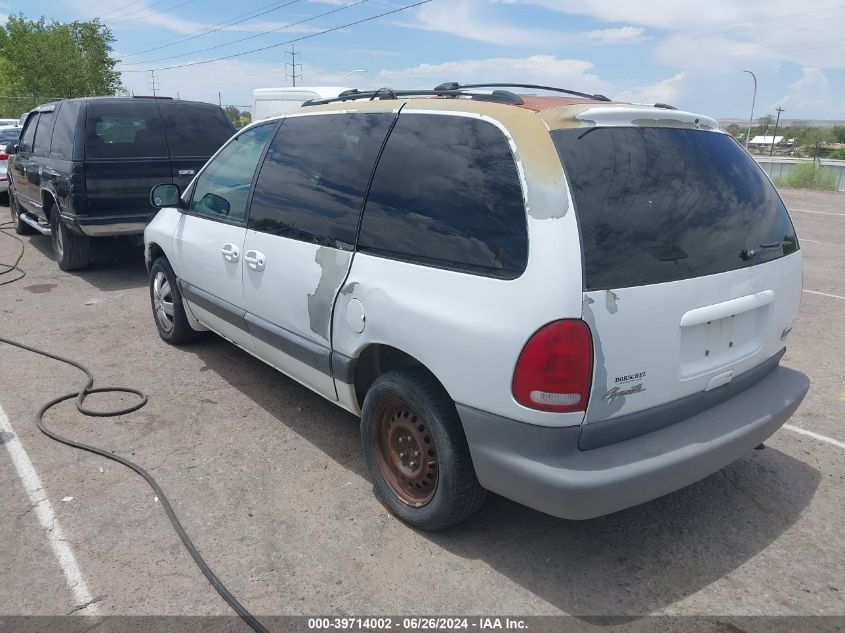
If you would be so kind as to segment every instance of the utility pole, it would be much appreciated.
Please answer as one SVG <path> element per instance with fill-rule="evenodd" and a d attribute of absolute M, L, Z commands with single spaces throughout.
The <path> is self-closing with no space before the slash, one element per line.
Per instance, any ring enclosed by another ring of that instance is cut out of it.
<path fill-rule="evenodd" d="M 297 78 L 302 79 L 302 75 L 297 73 L 297 67 L 301 72 L 302 64 L 296 62 L 297 55 L 301 56 L 302 52 L 295 52 L 295 44 L 291 44 L 291 51 L 285 51 L 285 60 L 287 60 L 287 55 L 291 55 L 291 63 L 285 62 L 286 78 L 290 77 L 292 80 L 292 86 L 296 88 L 296 82 Z M 289 66 L 291 70 L 290 75 L 287 74 L 287 69 Z"/>
<path fill-rule="evenodd" d="M 750 74 L 753 78 L 754 86 L 752 101 L 751 111 L 746 139 L 745 140 L 745 147 L 747 150 L 750 138 L 753 120 L 755 103 L 756 102 L 757 82 L 756 75 L 752 71 L 748 70 L 743 70 L 742 72 Z"/>
<path fill-rule="evenodd" d="M 772 138 L 772 142 L 770 150 L 770 156 L 772 156 L 779 122 L 780 116 L 784 109 L 778 106 L 777 111 L 777 116 L 774 131 Z"/>
<path fill-rule="evenodd" d="M 150 70 L 150 85 L 152 92 L 153 96 L 155 97 L 157 93 L 157 79 L 155 75 L 155 70 Z"/>

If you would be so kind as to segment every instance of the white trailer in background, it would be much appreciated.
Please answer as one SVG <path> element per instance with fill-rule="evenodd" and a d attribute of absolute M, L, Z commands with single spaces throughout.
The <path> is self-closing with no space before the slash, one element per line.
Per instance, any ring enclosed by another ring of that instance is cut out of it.
<path fill-rule="evenodd" d="M 294 87 L 272 88 L 260 88 L 253 91 L 252 121 L 256 121 L 288 113 L 299 108 L 303 102 L 314 99 L 323 99 L 336 97 L 342 92 L 349 88 L 334 86 L 322 86 L 318 87 Z"/>

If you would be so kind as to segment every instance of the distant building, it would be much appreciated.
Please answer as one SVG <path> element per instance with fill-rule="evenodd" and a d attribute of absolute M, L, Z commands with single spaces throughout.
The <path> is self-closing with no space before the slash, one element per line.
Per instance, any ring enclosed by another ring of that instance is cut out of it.
<path fill-rule="evenodd" d="M 749 141 L 749 145 L 757 145 L 770 146 L 774 138 L 774 142 L 777 146 L 783 140 L 784 136 L 755 136 Z"/>

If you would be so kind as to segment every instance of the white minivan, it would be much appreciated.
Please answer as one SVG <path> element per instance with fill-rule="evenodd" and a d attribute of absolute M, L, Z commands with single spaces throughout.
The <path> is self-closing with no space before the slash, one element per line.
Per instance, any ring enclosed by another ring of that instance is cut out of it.
<path fill-rule="evenodd" d="M 176 345 L 210 329 L 361 418 L 362 451 L 379 496 L 398 517 L 421 529 L 439 529 L 462 521 L 478 508 L 488 490 L 561 518 L 583 519 L 611 513 L 684 487 L 732 463 L 776 432 L 796 410 L 809 388 L 807 376 L 779 364 L 800 306 L 803 258 L 789 214 L 771 182 L 748 153 L 711 118 L 668 107 L 614 103 L 599 95 L 536 96 L 448 83 L 432 91 L 379 91 L 326 100 L 242 129 L 211 159 L 184 192 L 171 183 L 155 187 L 150 200 L 160 211 L 144 233 L 153 313 L 161 339 Z"/>

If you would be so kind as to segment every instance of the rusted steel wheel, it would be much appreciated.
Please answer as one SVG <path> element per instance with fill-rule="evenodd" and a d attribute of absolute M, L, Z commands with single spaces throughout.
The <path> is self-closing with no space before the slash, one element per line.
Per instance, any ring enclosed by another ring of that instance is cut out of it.
<path fill-rule="evenodd" d="M 458 523 L 470 516 L 481 506 L 486 493 L 478 482 L 461 422 L 454 403 L 440 383 L 423 367 L 417 366 L 391 370 L 377 377 L 368 390 L 364 400 L 361 422 L 362 449 L 377 495 L 398 518 L 415 527 L 425 530 L 439 530 Z"/>
<path fill-rule="evenodd" d="M 395 494 L 408 505 L 419 507 L 429 502 L 434 495 L 438 483 L 437 452 L 432 439 L 428 433 L 427 422 L 405 403 L 398 401 L 385 408 L 378 419 L 376 452 L 381 473 Z"/>

